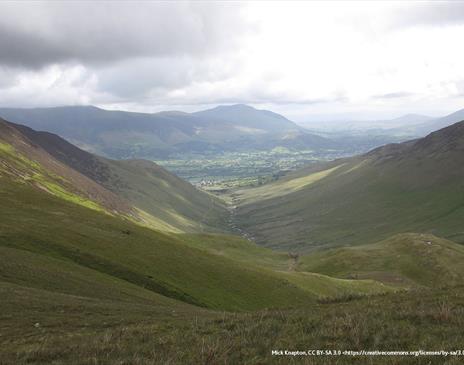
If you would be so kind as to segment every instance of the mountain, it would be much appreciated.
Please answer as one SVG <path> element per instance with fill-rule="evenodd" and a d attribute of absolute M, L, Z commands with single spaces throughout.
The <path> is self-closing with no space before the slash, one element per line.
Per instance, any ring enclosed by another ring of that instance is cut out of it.
<path fill-rule="evenodd" d="M 223 231 L 224 223 L 228 213 L 217 198 L 199 190 L 150 161 L 136 160 L 115 161 L 91 154 L 78 148 L 56 135 L 46 132 L 37 132 L 27 127 L 0 120 L 0 134 L 2 165 L 2 171 L 10 176 L 23 179 L 28 183 L 81 204 L 103 210 L 110 214 L 120 215 L 164 231 L 181 232 Z"/>
<path fill-rule="evenodd" d="M 299 123 L 313 133 L 327 138 L 331 140 L 337 145 L 339 149 L 348 149 L 352 146 L 360 145 L 377 147 L 383 144 L 401 142 L 409 139 L 423 137 L 432 132 L 451 125 L 464 119 L 464 108 L 445 116 L 437 118 L 418 114 L 409 114 L 401 116 L 397 118 L 385 120 L 341 121 L 314 122 Z"/>
<path fill-rule="evenodd" d="M 360 131 L 364 132 L 369 131 L 378 131 L 383 130 L 383 131 L 395 129 L 409 129 L 433 120 L 434 118 L 429 116 L 411 113 L 390 119 L 383 119 L 377 120 L 373 119 L 363 120 L 338 120 L 319 122 L 316 121 L 312 122 L 310 121 L 299 123 L 310 130 L 329 131 L 346 131 Z"/>
<path fill-rule="evenodd" d="M 390 126 L 385 125 L 380 128 L 387 129 L 391 129 L 391 132 L 399 135 L 417 137 L 423 137 L 428 134 L 456 123 L 464 119 L 464 109 L 462 109 L 442 117 L 436 118 L 415 114 L 410 114 L 390 121 L 386 121 Z"/>
<path fill-rule="evenodd" d="M 305 252 L 325 248 L 372 243 L 397 233 L 408 232 L 431 233 L 460 243 L 464 241 L 462 226 L 464 211 L 463 183 L 464 179 L 464 122 L 460 122 L 420 139 L 381 147 L 363 155 L 310 166 L 295 172 L 273 183 L 256 188 L 239 190 L 232 195 L 237 206 L 235 213 L 235 223 L 260 244 L 282 250 L 292 250 Z"/>
<path fill-rule="evenodd" d="M 424 123 L 417 128 L 417 133 L 423 135 L 448 126 L 459 121 L 464 120 L 464 108 L 455 112 L 440 118 L 433 119 Z"/>
<path fill-rule="evenodd" d="M 244 105 L 234 105 L 230 106 L 221 106 L 213 109 L 195 113 L 171 112 L 162 112 L 152 114 L 105 110 L 90 106 L 80 106 L 30 109 L 18 109 L 6 108 L 0 109 L 0 115 L 7 120 L 28 126 L 36 130 L 47 131 L 57 134 L 83 149 L 113 158 L 139 158 L 156 159 L 188 153 L 207 155 L 220 153 L 224 151 L 250 150 L 274 148 L 283 144 L 291 147 L 291 139 L 298 138 L 298 144 L 310 149 L 333 148 L 335 144 L 328 139 L 311 134 L 279 114 L 264 110 L 260 110 Z"/>
<path fill-rule="evenodd" d="M 107 190 L 96 182 L 56 159 L 32 140 L 22 133 L 19 126 L 0 119 L 0 152 L 1 162 L 0 171 L 1 175 L 35 187 L 62 198 L 93 209 L 105 211 L 109 214 L 115 214 L 127 217 L 136 217 L 136 211 L 127 201 Z M 69 144 L 63 141 L 65 145 Z"/>
<path fill-rule="evenodd" d="M 283 116 L 273 112 L 265 110 L 259 110 L 247 105 L 241 104 L 236 105 L 226 106 L 220 106 L 207 110 L 193 113 L 193 115 L 205 121 L 220 123 L 231 123 L 244 130 L 249 129 L 250 131 L 258 134 L 267 132 L 276 133 L 280 133 L 284 129 L 289 131 L 302 129 L 300 127 Z"/>
<path fill-rule="evenodd" d="M 405 124 L 409 125 L 413 125 L 420 124 L 426 121 L 433 119 L 433 117 L 427 116 L 426 115 L 410 113 L 390 120 L 385 122 L 387 123 L 392 127 L 397 127 L 404 126 Z"/>

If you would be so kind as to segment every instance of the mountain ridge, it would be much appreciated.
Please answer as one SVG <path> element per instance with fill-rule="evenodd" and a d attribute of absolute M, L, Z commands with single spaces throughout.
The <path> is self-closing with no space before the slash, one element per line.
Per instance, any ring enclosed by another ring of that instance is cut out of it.
<path fill-rule="evenodd" d="M 270 149 L 281 145 L 283 137 L 294 131 L 306 137 L 298 142 L 308 148 L 333 148 L 334 143 L 328 139 L 310 133 L 279 114 L 242 105 L 222 106 L 208 110 L 192 113 L 175 112 L 141 113 L 110 110 L 106 110 L 92 106 L 80 106 L 24 109 L 0 108 L 0 115 L 10 121 L 28 126 L 34 129 L 55 133 L 81 148 L 113 158 L 142 158 L 157 159 L 181 153 L 210 153 L 207 151 L 229 151 L 261 149 Z M 195 148 L 195 144 L 201 144 L 201 149 Z"/>
<path fill-rule="evenodd" d="M 85 200 L 85 204 L 97 203 L 106 207 L 109 213 L 114 212 L 144 224 L 151 225 L 159 229 L 179 232 L 188 231 L 200 232 L 205 231 L 224 231 L 222 221 L 227 215 L 227 211 L 217 199 L 197 189 L 188 183 L 171 174 L 151 161 L 115 161 L 91 154 L 76 147 L 53 133 L 35 131 L 31 128 L 0 120 L 0 140 L 6 142 L 2 156 L 5 161 L 10 161 L 10 169 L 15 168 L 20 179 L 25 176 L 43 189 L 53 188 L 55 194 L 64 193 L 70 199 L 78 199 L 72 192 L 76 192 Z M 19 160 L 13 156 L 19 152 L 23 157 Z M 7 155 L 7 148 L 14 148 L 13 152 Z M 26 166 L 22 161 L 29 161 Z"/>

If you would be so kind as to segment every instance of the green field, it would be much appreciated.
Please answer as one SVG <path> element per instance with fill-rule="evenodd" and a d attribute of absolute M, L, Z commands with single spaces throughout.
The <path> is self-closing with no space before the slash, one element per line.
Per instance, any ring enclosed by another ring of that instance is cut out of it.
<path fill-rule="evenodd" d="M 271 150 L 235 152 L 225 152 L 213 155 L 194 155 L 185 154 L 165 160 L 156 160 L 155 162 L 188 181 L 207 190 L 228 189 L 243 186 L 256 186 L 272 180 L 274 176 L 279 175 L 284 171 L 292 171 L 312 163 L 320 161 L 326 161 L 346 155 L 342 152 L 327 150 L 323 151 L 301 150 L 293 150 L 282 147 L 277 147 Z"/>

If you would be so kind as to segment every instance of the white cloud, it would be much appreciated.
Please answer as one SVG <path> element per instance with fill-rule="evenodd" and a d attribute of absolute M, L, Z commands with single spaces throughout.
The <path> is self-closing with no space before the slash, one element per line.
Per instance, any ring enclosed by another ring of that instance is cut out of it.
<path fill-rule="evenodd" d="M 4 105 L 50 105 L 88 103 L 134 110 L 154 111 L 162 108 L 191 110 L 214 104 L 242 102 L 268 107 L 297 119 L 352 115 L 392 116 L 408 112 L 433 113 L 452 111 L 463 107 L 464 53 L 460 45 L 464 36 L 464 19 L 461 6 L 454 3 L 379 2 L 250 2 L 246 3 L 165 3 L 161 6 L 143 2 L 133 6 L 117 3 L 85 4 L 85 8 L 73 13 L 69 7 L 57 7 L 50 3 L 28 6 L 12 5 L 0 25 L 0 29 L 9 29 L 19 42 L 30 43 L 33 33 L 44 40 L 43 45 L 8 57 L 0 54 L 0 63 L 15 71 L 13 78 L 0 70 L 0 102 Z M 16 24 L 18 13 L 25 18 Z M 0 31 L 0 42 L 6 38 Z M 57 25 L 63 30 L 56 35 Z M 38 53 L 34 64 L 34 52 Z"/>

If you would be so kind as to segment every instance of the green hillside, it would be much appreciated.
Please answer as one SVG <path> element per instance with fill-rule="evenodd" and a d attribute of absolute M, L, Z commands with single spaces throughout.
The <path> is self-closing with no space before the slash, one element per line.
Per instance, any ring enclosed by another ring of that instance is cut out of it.
<path fill-rule="evenodd" d="M 143 160 L 110 160 L 99 157 L 99 161 L 107 168 L 110 177 L 102 183 L 107 189 L 125 198 L 136 207 L 164 222 L 171 227 L 168 231 L 179 232 L 224 232 L 228 230 L 226 223 L 229 214 L 223 203 L 217 197 L 197 189 L 187 182 L 170 173 L 161 167 L 149 161 Z M 148 218 L 149 222 L 153 221 Z"/>
<path fill-rule="evenodd" d="M 0 120 L 0 154 L 3 164 L 0 169 L 5 174 L 30 183 L 61 197 L 95 209 L 105 210 L 107 213 L 119 215 L 159 230 L 171 232 L 193 232 L 216 231 L 224 232 L 226 227 L 225 222 L 228 213 L 223 204 L 215 197 L 199 190 L 154 163 L 142 160 L 128 160 L 118 161 L 106 159 L 81 150 L 57 136 L 46 132 L 37 132 L 29 128 Z"/>
<path fill-rule="evenodd" d="M 299 270 L 315 272 L 340 278 L 359 279 L 371 279 L 393 285 L 408 287 L 423 286 L 434 287 L 458 285 L 463 283 L 464 273 L 464 246 L 429 234 L 411 234 L 399 234 L 378 243 L 353 247 L 340 248 L 316 252 L 302 257 L 298 266 Z"/>
<path fill-rule="evenodd" d="M 123 199 L 112 193 L 90 179 L 82 175 L 68 166 L 58 161 L 23 135 L 12 125 L 0 119 L 0 176 L 15 181 L 19 184 L 27 184 L 68 201 L 96 210 L 103 211 L 109 214 L 115 214 L 128 218 L 135 217 L 135 210 Z"/>
<path fill-rule="evenodd" d="M 251 309 L 280 306 L 288 306 L 306 303 L 311 298 L 306 293 L 270 272 L 260 270 L 188 247 L 171 235 L 167 235 L 143 228 L 126 221 L 84 208 L 36 190 L 29 186 L 12 182 L 1 178 L 1 200 L 4 205 L 1 212 L 0 233 L 0 246 L 25 251 L 79 265 L 87 269 L 119 279 L 159 294 L 201 306 L 222 309 Z M 2 281 L 19 284 L 14 265 L 9 272 L 2 271 Z M 69 286 L 73 291 L 72 281 L 57 279 L 57 284 Z M 25 266 L 30 271 L 40 270 L 40 265 Z M 51 289 L 37 285 L 39 289 Z M 30 281 L 27 286 L 35 286 Z"/>
<path fill-rule="evenodd" d="M 49 265 L 38 264 L 45 258 L 37 258 L 37 263 L 28 265 L 22 258 L 10 262 L 22 262 L 36 279 L 29 282 L 29 287 L 38 279 L 37 288 L 50 290 L 60 283 L 65 286 L 63 293 L 80 288 L 71 284 L 73 280 L 57 276 L 52 280 L 47 276 L 58 270 L 71 272 L 76 264 L 86 268 L 88 273 L 103 274 L 121 279 L 163 295 L 205 307 L 227 309 L 253 309 L 265 307 L 301 305 L 318 297 L 326 295 L 326 291 L 318 292 L 317 287 L 322 280 L 330 283 L 333 279 L 320 276 L 308 276 L 306 280 L 294 279 L 297 273 L 285 273 L 291 269 L 285 266 L 288 259 L 278 255 L 271 266 L 260 261 L 252 262 L 239 258 L 265 251 L 263 256 L 273 257 L 273 253 L 233 237 L 223 236 L 208 236 L 206 250 L 203 236 L 167 235 L 143 228 L 126 221 L 90 210 L 43 193 L 23 184 L 18 184 L 2 178 L 1 183 L 1 198 L 8 208 L 1 211 L 0 244 L 10 249 L 17 255 L 19 250 L 73 263 L 72 267 L 66 268 L 62 262 L 50 261 L 51 267 L 44 272 L 39 270 Z M 388 291 L 378 283 L 345 281 L 339 292 L 370 293 Z M 27 283 L 28 279 L 14 273 L 22 267 L 13 264 L 9 270 L 3 269 L 2 273 L 9 277 L 8 282 L 16 284 Z M 238 241 L 240 254 L 217 254 L 214 247 L 236 246 Z M 88 292 L 71 293 L 82 295 Z M 336 289 L 331 294 L 338 294 Z"/>
<path fill-rule="evenodd" d="M 420 140 L 385 146 L 364 155 L 311 166 L 270 184 L 256 188 L 239 190 L 232 195 L 236 205 L 236 224 L 262 245 L 283 250 L 310 251 L 315 249 L 376 242 L 397 233 L 408 232 L 430 233 L 459 242 L 464 242 L 462 223 L 464 218 L 463 171 L 464 122 L 461 122 L 432 134 Z"/>
<path fill-rule="evenodd" d="M 272 270 L 275 274 L 317 298 L 336 297 L 345 295 L 376 294 L 388 292 L 395 290 L 393 286 L 383 284 L 378 281 L 367 279 L 354 280 L 334 278 L 326 275 L 314 272 L 307 272 L 310 270 L 299 269 L 300 258 L 290 254 L 273 251 L 256 245 L 255 244 L 236 236 L 200 235 L 179 235 L 178 238 L 191 247 L 195 247 L 207 253 L 221 257 L 226 257 L 244 264 L 248 267 L 257 267 Z"/>

